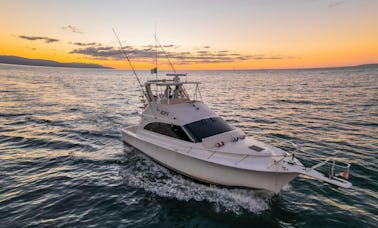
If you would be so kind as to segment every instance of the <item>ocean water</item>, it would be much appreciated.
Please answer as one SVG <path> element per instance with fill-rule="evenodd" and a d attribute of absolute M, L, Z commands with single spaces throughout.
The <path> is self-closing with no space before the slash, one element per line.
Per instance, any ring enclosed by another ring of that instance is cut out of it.
<path fill-rule="evenodd" d="M 262 190 L 227 188 L 198 183 L 159 166 L 141 153 L 121 141 L 120 129 L 138 122 L 140 112 L 137 85 L 130 71 L 58 68 L 8 65 L 0 65 L 0 227 L 84 227 L 88 226 L 109 227 L 321 227 L 378 227 L 378 68 L 325 69 L 319 70 L 231 71 L 189 71 L 188 80 L 200 80 L 203 100 L 220 115 L 237 127 L 241 128 L 249 135 L 289 151 L 293 149 L 276 138 L 290 139 L 303 149 L 296 156 L 306 165 L 314 165 L 318 159 L 334 157 L 351 163 L 350 181 L 355 185 L 350 189 L 337 189 L 309 178 L 299 177 L 294 180 L 278 195 Z M 149 76 L 148 72 L 139 72 L 144 81 Z"/>

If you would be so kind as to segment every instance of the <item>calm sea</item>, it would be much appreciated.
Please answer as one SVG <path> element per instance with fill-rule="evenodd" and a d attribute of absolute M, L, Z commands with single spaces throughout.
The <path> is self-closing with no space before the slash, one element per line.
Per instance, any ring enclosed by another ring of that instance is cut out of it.
<path fill-rule="evenodd" d="M 292 140 L 303 148 L 296 156 L 306 165 L 314 165 L 318 159 L 333 157 L 352 163 L 350 180 L 354 185 L 352 189 L 337 189 L 309 178 L 299 177 L 287 185 L 278 196 L 266 191 L 211 186 L 195 182 L 159 166 L 140 152 L 122 143 L 120 132 L 122 128 L 138 122 L 140 112 L 137 85 L 131 73 L 127 71 L 0 65 L 0 227 L 42 227 L 46 226 L 81 227 L 93 226 L 104 227 L 300 227 L 378 227 L 378 68 L 362 68 L 315 70 L 238 71 L 197 71 L 189 72 L 188 80 L 200 80 L 203 100 L 220 115 L 237 127 L 259 139 L 290 151 L 291 147 L 280 142 L 276 137 Z M 141 77 L 145 80 L 149 72 L 140 72 Z"/>

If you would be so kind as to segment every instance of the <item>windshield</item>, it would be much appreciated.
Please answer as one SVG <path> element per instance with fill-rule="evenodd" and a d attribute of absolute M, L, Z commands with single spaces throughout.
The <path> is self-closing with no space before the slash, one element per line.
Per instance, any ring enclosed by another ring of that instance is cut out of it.
<path fill-rule="evenodd" d="M 233 128 L 225 121 L 220 117 L 216 117 L 214 118 L 210 118 L 201 120 L 184 125 L 185 129 L 189 132 L 196 142 L 202 142 L 202 139 L 229 131 L 233 130 Z"/>

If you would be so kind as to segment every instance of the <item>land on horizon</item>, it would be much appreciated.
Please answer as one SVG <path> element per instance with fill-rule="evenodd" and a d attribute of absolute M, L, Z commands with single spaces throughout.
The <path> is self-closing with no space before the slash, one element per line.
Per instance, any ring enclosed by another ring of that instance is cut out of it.
<path fill-rule="evenodd" d="M 96 68 L 109 69 L 113 69 L 110 67 L 106 67 L 98 64 L 84 63 L 73 62 L 69 63 L 64 63 L 50 60 L 40 59 L 33 59 L 16 56 L 6 56 L 0 55 L 0 63 L 7 64 L 21 65 L 38 66 L 62 67 L 81 68 Z"/>

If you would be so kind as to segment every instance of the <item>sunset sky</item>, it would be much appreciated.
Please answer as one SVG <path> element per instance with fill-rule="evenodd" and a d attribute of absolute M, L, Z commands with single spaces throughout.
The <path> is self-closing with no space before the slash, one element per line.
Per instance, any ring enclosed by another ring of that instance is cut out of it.
<path fill-rule="evenodd" d="M 326 67 L 378 63 L 378 0 L 372 0 L 185 0 L 139 0 L 135 1 L 105 0 L 3 0 L 0 9 L 0 55 L 14 55 L 29 58 L 47 59 L 63 62 L 73 62 L 94 63 L 117 68 L 127 69 L 128 65 L 122 60 L 112 28 L 116 29 L 123 44 L 127 49 L 137 69 L 150 69 L 154 66 L 155 53 L 153 33 L 156 22 L 158 39 L 178 69 L 244 69 Z M 168 68 L 167 61 L 159 57 L 159 68 Z M 163 57 L 160 49 L 159 56 Z"/>

